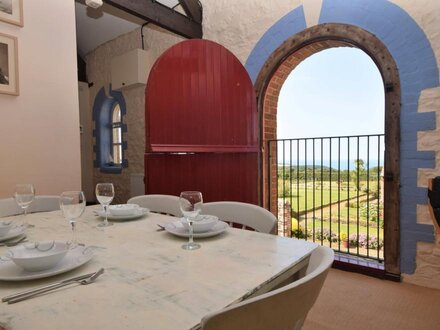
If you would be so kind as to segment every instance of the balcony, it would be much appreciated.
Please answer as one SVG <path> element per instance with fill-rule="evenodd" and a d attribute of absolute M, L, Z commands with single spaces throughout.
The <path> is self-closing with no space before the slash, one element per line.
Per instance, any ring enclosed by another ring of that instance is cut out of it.
<path fill-rule="evenodd" d="M 276 211 L 279 222 L 278 230 L 280 235 L 294 237 L 315 242 L 332 248 L 337 252 L 343 255 L 342 260 L 353 262 L 357 257 L 362 259 L 362 265 L 374 265 L 379 268 L 384 261 L 384 178 L 383 174 L 384 134 L 345 136 L 274 140 L 270 140 L 268 148 L 271 180 L 269 184 L 271 188 L 270 205 L 276 205 Z"/>

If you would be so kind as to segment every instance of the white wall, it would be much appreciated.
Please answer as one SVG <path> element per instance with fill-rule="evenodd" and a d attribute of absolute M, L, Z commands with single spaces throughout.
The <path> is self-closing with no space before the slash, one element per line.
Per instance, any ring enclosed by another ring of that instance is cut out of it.
<path fill-rule="evenodd" d="M 82 133 L 80 134 L 81 154 L 81 168 L 82 190 L 84 193 L 87 201 L 95 201 L 93 174 L 93 140 L 92 135 L 93 131 L 92 122 L 92 114 L 90 104 L 90 96 L 88 84 L 84 82 L 78 82 L 79 100 L 80 124 L 82 127 Z"/>
<path fill-rule="evenodd" d="M 80 148 L 77 69 L 76 58 L 76 42 L 74 1 L 46 0 L 24 1 L 24 28 L 0 22 L 0 32 L 18 37 L 19 76 L 20 96 L 0 95 L 0 112 L 1 118 L 0 141 L 0 198 L 12 195 L 16 183 L 29 182 L 34 184 L 38 194 L 58 194 L 64 190 L 81 189 Z"/>

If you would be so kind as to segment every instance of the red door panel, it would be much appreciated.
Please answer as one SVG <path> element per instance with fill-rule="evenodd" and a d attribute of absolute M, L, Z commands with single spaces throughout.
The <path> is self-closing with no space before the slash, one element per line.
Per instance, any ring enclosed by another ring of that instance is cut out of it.
<path fill-rule="evenodd" d="M 258 140 L 256 98 L 252 84 L 246 70 L 235 56 L 221 45 L 207 40 L 191 39 L 175 45 L 162 54 L 154 65 L 150 73 L 145 93 L 146 145 L 145 165 L 146 193 L 160 193 L 179 194 L 181 190 L 197 189 L 202 191 L 206 200 L 237 200 L 258 203 Z M 234 181 L 230 176 L 241 175 L 246 185 L 241 187 L 239 192 Z M 182 177 L 188 170 L 193 171 L 194 175 Z M 190 155 L 175 155 L 175 153 L 193 153 Z"/>
<path fill-rule="evenodd" d="M 179 195 L 181 191 L 188 190 L 192 190 L 201 191 L 205 202 L 225 200 L 231 200 L 252 203 L 256 203 L 258 199 L 258 191 L 255 189 L 247 189 L 250 187 L 255 187 L 255 182 L 258 180 L 256 167 L 249 168 L 248 163 L 254 164 L 258 161 L 256 153 L 198 153 L 181 155 L 175 154 L 148 154 L 145 156 L 146 178 L 146 191 L 151 194 L 166 194 Z"/>

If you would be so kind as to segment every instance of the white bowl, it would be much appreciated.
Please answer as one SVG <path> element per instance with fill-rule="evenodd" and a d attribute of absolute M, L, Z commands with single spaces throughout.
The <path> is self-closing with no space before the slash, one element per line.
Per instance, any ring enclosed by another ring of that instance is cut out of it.
<path fill-rule="evenodd" d="M 193 221 L 193 229 L 194 233 L 199 233 L 206 232 L 212 229 L 212 228 L 218 221 L 218 217 L 211 215 L 198 215 L 195 221 Z M 185 218 L 181 218 L 181 222 L 186 229 L 189 230 L 189 225 Z"/>
<path fill-rule="evenodd" d="M 127 216 L 135 214 L 139 209 L 139 205 L 135 204 L 119 204 L 117 205 L 111 205 L 109 206 L 109 210 L 112 215 L 121 216 Z"/>
<path fill-rule="evenodd" d="M 68 243 L 59 241 L 41 241 L 43 242 L 28 243 L 9 249 L 9 256 L 14 263 L 27 271 L 39 271 L 48 269 L 53 267 L 65 256 L 69 249 Z"/>
<path fill-rule="evenodd" d="M 6 235 L 12 227 L 12 221 L 0 221 L 0 237 Z"/>

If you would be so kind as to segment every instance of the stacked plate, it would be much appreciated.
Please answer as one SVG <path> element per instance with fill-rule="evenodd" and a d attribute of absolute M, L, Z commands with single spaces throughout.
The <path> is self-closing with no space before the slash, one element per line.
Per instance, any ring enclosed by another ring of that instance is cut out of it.
<path fill-rule="evenodd" d="M 43 241 L 39 242 L 25 243 L 24 244 L 10 248 L 4 256 L 0 257 L 0 280 L 14 281 L 18 281 L 36 279 L 56 275 L 76 268 L 86 263 L 93 257 L 93 253 L 90 248 L 79 245 L 72 248 L 68 243 L 61 241 Z"/>
<path fill-rule="evenodd" d="M 13 224 L 13 221 L 0 221 L 0 242 L 6 241 L 14 238 L 24 234 L 25 232 L 25 227 L 21 226 L 17 226 Z"/>
<path fill-rule="evenodd" d="M 12 227 L 12 221 L 0 221 L 0 237 L 4 236 L 9 232 Z"/>
<path fill-rule="evenodd" d="M 228 228 L 228 224 L 224 222 L 219 220 L 218 217 L 211 215 L 199 215 L 193 223 L 193 233 L 195 238 L 202 238 L 214 236 L 222 233 Z M 164 225 L 165 230 L 174 235 L 181 237 L 189 237 L 189 224 L 185 218 L 181 218 L 179 221 L 175 221 L 171 223 Z"/>
<path fill-rule="evenodd" d="M 113 220 L 130 220 L 140 218 L 148 214 L 150 209 L 143 208 L 136 204 L 119 204 L 117 205 L 110 205 L 108 209 L 108 213 L 107 215 L 108 219 Z M 101 217 L 105 217 L 104 210 L 100 210 L 96 213 Z"/>

